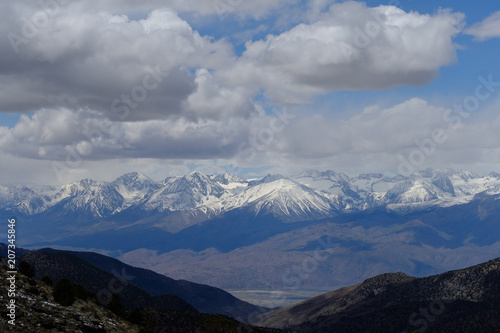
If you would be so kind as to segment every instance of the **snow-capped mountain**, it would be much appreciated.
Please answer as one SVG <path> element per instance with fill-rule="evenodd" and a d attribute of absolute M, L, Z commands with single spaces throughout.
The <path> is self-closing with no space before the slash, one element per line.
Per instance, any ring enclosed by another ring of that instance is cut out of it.
<path fill-rule="evenodd" d="M 159 189 L 162 186 L 148 177 L 141 174 L 137 172 L 133 172 L 124 175 L 118 178 L 114 181 L 111 184 L 124 199 L 125 203 L 125 206 L 133 204 L 145 198 L 145 197 Z"/>
<path fill-rule="evenodd" d="M 422 178 L 412 177 L 397 184 L 385 194 L 382 200 L 387 203 L 398 204 L 409 204 L 426 202 L 443 199 L 445 198 L 444 192 L 430 182 Z"/>
<path fill-rule="evenodd" d="M 249 208 L 257 215 L 264 215 L 269 214 L 280 218 L 286 221 L 295 221 L 324 218 L 339 212 L 338 207 L 335 207 L 329 199 L 320 193 L 310 188 L 288 179 L 281 177 L 276 178 L 267 176 L 260 181 L 255 182 L 242 192 L 223 201 L 222 206 L 224 211 L 245 207 Z"/>
<path fill-rule="evenodd" d="M 167 178 L 163 183 L 161 188 L 145 200 L 141 205 L 144 209 L 149 210 L 165 211 L 167 210 L 171 211 L 188 210 L 212 204 L 219 202 L 221 198 L 227 191 L 217 182 L 207 176 L 198 172 L 194 172 L 183 177 L 175 177 Z"/>
<path fill-rule="evenodd" d="M 76 214 L 81 217 L 92 218 L 100 218 L 109 216 L 117 212 L 124 205 L 125 201 L 123 197 L 111 183 L 94 181 L 90 179 L 85 179 L 80 181 L 65 185 L 56 193 L 52 196 L 48 197 L 46 203 L 47 208 L 58 211 L 61 215 Z"/>
<path fill-rule="evenodd" d="M 190 216 L 191 220 L 185 227 L 234 210 L 243 209 L 257 216 L 271 215 L 285 222 L 313 220 L 334 216 L 340 213 L 360 211 L 375 207 L 385 207 L 391 210 L 416 210 L 436 206 L 448 206 L 470 202 L 477 195 L 497 194 L 500 187 L 500 175 L 493 173 L 485 177 L 466 171 L 442 170 L 432 170 L 428 169 L 410 177 L 397 176 L 391 177 L 375 173 L 363 174 L 353 177 L 333 171 L 307 170 L 289 178 L 279 175 L 268 175 L 260 179 L 247 180 L 235 175 L 227 174 L 209 176 L 196 172 L 180 177 L 170 177 L 161 182 L 157 182 L 137 172 L 124 175 L 111 182 L 103 182 L 86 179 L 59 187 L 32 185 L 10 185 L 0 186 L 0 212 L 20 214 L 24 216 L 35 216 L 42 214 L 61 221 L 69 217 L 81 220 L 96 220 L 109 218 L 118 213 L 122 217 L 133 211 L 135 216 L 150 217 L 161 213 L 161 223 L 165 223 L 165 217 L 181 212 L 183 217 Z M 174 230 L 181 230 L 178 222 Z"/>

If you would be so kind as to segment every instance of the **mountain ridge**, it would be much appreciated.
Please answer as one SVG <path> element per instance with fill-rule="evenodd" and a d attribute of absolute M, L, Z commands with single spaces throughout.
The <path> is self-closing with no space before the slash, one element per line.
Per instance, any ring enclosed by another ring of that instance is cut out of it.
<path fill-rule="evenodd" d="M 24 216 L 48 216 L 58 221 L 78 215 L 78 220 L 95 221 L 110 218 L 124 212 L 151 216 L 156 214 L 165 221 L 165 216 L 176 213 L 182 213 L 183 217 L 196 216 L 194 223 L 199 223 L 232 210 L 252 206 L 255 214 L 268 213 L 289 222 L 311 220 L 364 210 L 375 207 L 387 207 L 391 209 L 422 209 L 426 206 L 462 204 L 471 200 L 480 193 L 499 193 L 500 176 L 492 171 L 489 176 L 481 177 L 471 172 L 449 170 L 431 170 L 427 169 L 409 177 L 397 176 L 391 178 L 378 173 L 364 174 L 353 177 L 330 170 L 326 171 L 306 170 L 290 177 L 269 174 L 261 179 L 246 180 L 231 174 L 208 176 L 196 171 L 184 176 L 170 177 L 161 182 L 157 182 L 137 172 L 126 174 L 109 183 L 85 179 L 58 187 L 40 186 L 0 186 L 0 213 Z M 173 226 L 173 230 L 180 230 L 184 227 L 178 223 Z M 268 197 L 271 192 L 278 193 L 272 198 Z"/>
<path fill-rule="evenodd" d="M 493 332 L 500 327 L 500 309 L 496 306 L 500 305 L 500 257 L 481 264 L 462 269 L 422 278 L 412 277 L 402 273 L 389 273 L 376 276 L 354 286 L 346 287 L 312 298 L 289 307 L 276 310 L 259 316 L 261 326 L 278 327 L 291 332 L 325 332 L 340 331 L 400 332 L 404 330 L 410 331 L 449 332 L 446 328 L 456 327 L 456 314 L 461 313 L 467 318 L 475 318 L 471 323 L 462 319 L 461 332 L 473 332 L 480 327 L 485 331 Z M 496 320 L 492 320 L 490 312 L 485 315 L 485 309 L 493 310 L 496 314 Z"/>

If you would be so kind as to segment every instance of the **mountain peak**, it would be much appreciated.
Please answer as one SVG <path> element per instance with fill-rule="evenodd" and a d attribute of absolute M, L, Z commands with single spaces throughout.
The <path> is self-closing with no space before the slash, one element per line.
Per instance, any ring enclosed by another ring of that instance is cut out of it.
<path fill-rule="evenodd" d="M 225 185 L 227 185 L 230 183 L 247 183 L 247 181 L 238 176 L 234 174 L 228 173 L 222 173 L 224 174 L 220 174 L 213 177 L 213 180 Z"/>
<path fill-rule="evenodd" d="M 119 177 L 114 181 L 119 181 L 117 180 L 124 181 L 143 181 L 145 180 L 152 181 L 150 178 L 139 172 L 131 172 L 129 173 L 123 174 L 123 175 Z"/>
<path fill-rule="evenodd" d="M 289 179 L 279 174 L 268 174 L 262 178 L 258 180 L 251 181 L 248 183 L 249 187 L 254 186 L 261 184 L 274 182 L 274 181 L 282 179 Z"/>
<path fill-rule="evenodd" d="M 383 200 L 387 203 L 397 203 L 404 204 L 425 202 L 438 199 L 442 199 L 443 197 L 440 190 L 436 186 L 419 176 L 412 176 L 406 180 L 397 184 L 385 194 Z"/>

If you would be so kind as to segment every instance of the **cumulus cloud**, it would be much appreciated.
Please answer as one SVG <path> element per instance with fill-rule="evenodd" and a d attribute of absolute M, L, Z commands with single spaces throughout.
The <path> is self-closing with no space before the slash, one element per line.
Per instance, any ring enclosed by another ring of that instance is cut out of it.
<path fill-rule="evenodd" d="M 500 38 L 500 11 L 498 11 L 493 13 L 481 22 L 477 23 L 473 25 L 469 28 L 465 30 L 465 33 L 474 36 L 476 40 L 483 41 L 493 38 Z"/>
<path fill-rule="evenodd" d="M 269 97 L 280 102 L 303 102 L 313 94 L 336 90 L 382 89 L 402 85 L 418 86 L 429 82 L 437 73 L 440 67 L 451 64 L 456 58 L 456 46 L 453 42 L 453 37 L 461 31 L 464 15 L 447 11 L 441 11 L 434 15 L 425 15 L 414 12 L 408 13 L 394 6 L 382 6 L 371 8 L 362 3 L 354 2 L 347 2 L 333 5 L 314 22 L 307 24 L 303 23 L 279 35 L 268 35 L 266 39 L 247 43 L 245 53 L 235 66 L 224 73 L 227 80 L 234 83 L 238 80 L 265 87 Z"/>
<path fill-rule="evenodd" d="M 401 155 L 407 158 L 412 151 L 431 142 L 436 129 L 441 130 L 445 140 L 433 144 L 433 153 L 426 157 L 428 165 L 460 165 L 481 161 L 493 165 L 498 162 L 498 150 L 500 140 L 496 134 L 500 129 L 500 117 L 471 123 L 456 128 L 449 120 L 450 109 L 434 106 L 422 99 L 414 98 L 388 108 L 382 108 L 376 105 L 368 107 L 358 114 L 348 119 L 339 121 L 318 115 L 305 116 L 281 110 L 275 114 L 254 113 L 248 117 L 228 117 L 221 119 L 192 120 L 183 117 L 135 122 L 122 122 L 102 121 L 98 112 L 86 110 L 71 111 L 66 109 L 37 111 L 32 117 L 24 116 L 14 128 L 0 128 L 0 150 L 17 157 L 66 163 L 75 160 L 75 156 L 86 161 L 131 160 L 135 159 L 208 161 L 217 159 L 242 167 L 252 167 L 266 165 L 282 166 L 299 165 L 346 169 L 358 166 L 397 171 Z"/>
<path fill-rule="evenodd" d="M 22 158 L 64 161 L 75 156 L 89 160 L 102 160 L 122 158 L 150 158 L 179 159 L 184 158 L 205 159 L 234 156 L 240 143 L 248 136 L 249 128 L 255 120 L 242 117 L 228 117 L 221 120 L 210 119 L 196 120 L 180 117 L 172 117 L 168 119 L 133 122 L 122 122 L 103 119 L 101 112 L 84 109 L 74 111 L 67 109 L 45 109 L 35 112 L 33 116 L 22 116 L 18 124 L 11 129 L 0 127 L 0 150 Z"/>
<path fill-rule="evenodd" d="M 383 89 L 404 85 L 419 86 L 433 79 L 441 67 L 454 62 L 456 47 L 452 38 L 462 30 L 463 15 L 444 10 L 430 15 L 404 11 L 392 6 L 369 7 L 359 2 L 335 3 L 329 7 L 331 1 L 313 0 L 306 2 L 308 10 L 301 23 L 261 40 L 252 39 L 271 28 L 266 21 L 256 22 L 254 31 L 243 25 L 241 33 L 228 32 L 228 39 L 217 39 L 202 35 L 189 24 L 187 17 L 214 16 L 206 19 L 213 20 L 218 14 L 260 18 L 291 3 L 284 1 L 220 1 L 230 7 L 217 7 L 219 2 L 195 0 L 97 1 L 69 1 L 56 0 L 41 3 L 64 3 L 48 14 L 30 1 L 0 2 L 0 33 L 8 38 L 0 39 L 0 112 L 26 113 L 13 128 L 0 127 L 0 154 L 11 156 L 17 161 L 34 160 L 37 166 L 54 161 L 75 166 L 71 171 L 82 175 L 85 163 L 73 163 L 78 159 L 92 163 L 120 163 L 129 164 L 136 160 L 167 161 L 203 161 L 217 159 L 243 166 L 290 165 L 300 161 L 349 165 L 373 163 L 387 164 L 399 152 L 415 146 L 415 139 L 429 136 L 433 128 L 439 125 L 445 109 L 433 106 L 420 99 L 412 99 L 390 108 L 370 107 L 357 115 L 341 121 L 318 115 L 304 115 L 288 118 L 274 115 L 268 106 L 308 103 L 318 94 L 341 90 Z M 232 40 L 247 38 L 243 54 L 235 53 Z M 498 129 L 493 121 L 481 129 L 486 133 Z M 456 142 L 464 142 L 465 134 L 458 134 Z"/>
<path fill-rule="evenodd" d="M 422 99 L 414 98 L 388 108 L 381 108 L 376 105 L 365 108 L 362 112 L 346 120 L 333 120 L 320 115 L 305 117 L 293 122 L 284 133 L 280 141 L 280 153 L 284 158 L 283 165 L 290 163 L 304 167 L 312 165 L 325 169 L 331 168 L 354 172 L 366 172 L 367 169 L 389 171 L 399 174 L 402 157 L 408 161 L 412 152 L 421 151 L 424 157 L 414 168 L 439 167 L 449 167 L 466 168 L 488 165 L 483 171 L 496 170 L 495 163 L 500 163 L 499 154 L 500 138 L 496 134 L 500 129 L 500 116 L 489 116 L 477 121 L 471 121 L 476 115 L 461 115 L 452 109 L 434 106 Z M 499 106 L 497 102 L 493 109 Z"/>
<path fill-rule="evenodd" d="M 37 22 L 37 14 L 36 7 L 12 5 L 10 9 L 15 19 L 8 24 L 3 23 L 2 32 L 10 38 L 4 39 L 0 53 L 5 60 L 0 70 L 0 109 L 4 112 L 28 112 L 34 109 L 60 107 L 77 108 L 86 107 L 109 112 L 124 110 L 117 119 L 136 120 L 159 119 L 184 112 L 183 106 L 190 95 L 196 93 L 198 79 L 193 69 L 217 67 L 227 63 L 232 54 L 232 46 L 222 41 L 212 41 L 195 31 L 171 9 L 157 9 L 149 13 L 146 19 L 133 20 L 123 15 L 116 15 L 103 11 L 92 11 L 77 3 L 62 6 L 51 18 L 45 13 L 47 21 Z M 221 112 L 225 114 L 229 112 L 223 108 Z M 126 111 L 127 117 L 122 116 Z"/>

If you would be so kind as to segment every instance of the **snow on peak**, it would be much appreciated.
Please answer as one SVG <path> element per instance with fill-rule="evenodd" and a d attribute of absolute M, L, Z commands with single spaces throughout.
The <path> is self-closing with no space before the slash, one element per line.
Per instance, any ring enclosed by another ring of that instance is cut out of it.
<path fill-rule="evenodd" d="M 441 190 L 434 185 L 423 178 L 415 177 L 411 177 L 403 182 L 397 184 L 385 194 L 383 201 L 387 203 L 399 203 L 404 204 L 426 202 L 439 199 L 444 199 L 445 196 Z"/>
<path fill-rule="evenodd" d="M 222 173 L 224 174 L 220 174 L 213 177 L 213 180 L 219 183 L 224 185 L 228 185 L 232 183 L 236 183 L 245 184 L 249 182 L 245 180 L 236 175 L 229 173 Z"/>
<path fill-rule="evenodd" d="M 319 171 L 314 169 L 309 169 L 303 171 L 292 177 L 293 179 L 306 178 L 311 178 L 316 181 L 325 180 L 329 180 L 339 182 L 344 182 L 349 181 L 349 176 L 343 173 L 334 171 L 333 170 L 329 170 L 322 172 Z"/>
<path fill-rule="evenodd" d="M 295 221 L 327 217 L 343 211 L 356 211 L 378 206 L 393 205 L 404 208 L 437 205 L 447 206 L 469 202 L 479 195 L 498 195 L 500 186 L 500 174 L 492 173 L 486 177 L 481 177 L 471 172 L 459 170 L 444 169 L 436 170 L 428 169 L 408 178 L 402 176 L 388 177 L 378 173 L 364 174 L 354 177 L 330 170 L 322 172 L 315 170 L 306 170 L 290 178 L 279 175 L 268 175 L 260 179 L 249 181 L 228 173 L 210 177 L 197 171 L 181 177 L 169 177 L 163 183 L 156 182 L 138 172 L 134 172 L 122 175 L 112 182 L 102 182 L 86 179 L 59 187 L 61 188 L 17 185 L 0 186 L 0 208 L 28 215 L 32 215 L 44 212 L 51 208 L 63 217 L 68 215 L 87 217 L 107 217 L 130 208 L 152 212 L 170 212 L 190 210 L 194 214 L 213 216 L 233 209 L 242 208 L 248 209 L 256 214 L 271 214 L 289 221 Z"/>
<path fill-rule="evenodd" d="M 275 216 L 284 218 L 289 221 L 304 220 L 329 216 L 331 215 L 334 209 L 328 198 L 307 187 L 289 179 L 281 178 L 276 180 L 262 183 L 249 187 L 244 191 L 224 201 L 223 205 L 223 209 L 227 211 L 233 209 L 241 207 L 249 207 L 257 214 L 271 214 Z"/>
<path fill-rule="evenodd" d="M 283 179 L 287 179 L 287 178 L 279 174 L 271 175 L 273 174 L 268 174 L 262 178 L 258 180 L 254 180 L 249 182 L 248 185 L 250 187 L 266 183 L 274 182 L 274 181 Z"/>
<path fill-rule="evenodd" d="M 173 177 L 165 180 L 163 187 L 148 198 L 144 205 L 148 211 L 155 209 L 161 211 L 169 210 L 171 211 L 191 209 L 217 201 L 226 193 L 226 190 L 218 183 L 211 179 L 207 176 L 198 172 L 194 172 L 190 174 L 182 177 Z"/>

